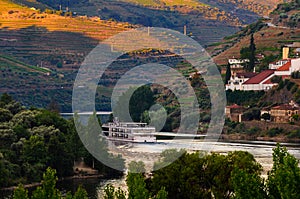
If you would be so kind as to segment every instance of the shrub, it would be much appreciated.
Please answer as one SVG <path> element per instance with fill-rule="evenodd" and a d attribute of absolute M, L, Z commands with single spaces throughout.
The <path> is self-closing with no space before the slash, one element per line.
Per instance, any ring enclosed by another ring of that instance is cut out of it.
<path fill-rule="evenodd" d="M 278 135 L 282 133 L 283 133 L 283 129 L 281 128 L 275 127 L 277 128 L 273 128 L 271 129 L 267 132 L 270 137 L 273 137 Z"/>

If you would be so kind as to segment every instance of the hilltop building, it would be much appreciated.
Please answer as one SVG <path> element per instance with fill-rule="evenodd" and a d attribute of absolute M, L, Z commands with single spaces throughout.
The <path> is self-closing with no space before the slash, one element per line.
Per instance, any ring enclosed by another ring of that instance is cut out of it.
<path fill-rule="evenodd" d="M 269 64 L 269 69 L 263 71 L 259 73 L 253 73 L 245 75 L 239 75 L 243 73 L 235 73 L 233 72 L 231 77 L 226 86 L 226 90 L 238 90 L 249 91 L 268 90 L 272 88 L 272 87 L 277 85 L 277 83 L 274 83 L 270 80 L 275 76 L 279 76 L 283 79 L 290 78 L 291 74 L 296 71 L 300 71 L 300 58 L 294 59 L 292 59 L 288 58 L 288 48 L 283 48 L 283 55 L 284 59 Z M 233 63 L 232 59 L 231 62 Z"/>

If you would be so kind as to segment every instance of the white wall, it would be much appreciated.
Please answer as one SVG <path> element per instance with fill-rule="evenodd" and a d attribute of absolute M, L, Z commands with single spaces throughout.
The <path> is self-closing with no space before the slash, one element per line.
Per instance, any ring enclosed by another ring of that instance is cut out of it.
<path fill-rule="evenodd" d="M 291 73 L 296 71 L 300 71 L 300 58 L 296 59 L 291 60 L 291 69 L 290 67 L 291 72 L 290 70 Z"/>

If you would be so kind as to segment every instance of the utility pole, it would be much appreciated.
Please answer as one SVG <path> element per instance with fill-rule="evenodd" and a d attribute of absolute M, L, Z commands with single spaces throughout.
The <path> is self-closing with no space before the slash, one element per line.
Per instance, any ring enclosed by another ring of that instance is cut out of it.
<path fill-rule="evenodd" d="M 184 35 L 187 35 L 187 28 L 185 24 L 184 27 Z"/>

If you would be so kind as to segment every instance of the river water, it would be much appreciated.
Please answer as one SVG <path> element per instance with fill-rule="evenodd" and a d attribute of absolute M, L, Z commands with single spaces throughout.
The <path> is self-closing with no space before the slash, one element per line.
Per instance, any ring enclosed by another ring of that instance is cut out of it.
<path fill-rule="evenodd" d="M 165 140 L 154 144 L 132 144 L 125 147 L 118 147 L 121 151 L 125 152 L 130 152 L 130 156 L 128 153 L 125 154 L 126 162 L 128 163 L 134 160 L 140 160 L 144 161 L 147 166 L 147 163 L 153 163 L 162 151 L 169 148 L 178 148 L 176 149 L 184 148 L 188 151 L 197 151 L 208 150 L 212 152 L 225 153 L 232 151 L 238 150 L 247 151 L 254 155 L 257 161 L 262 165 L 264 169 L 263 176 L 266 176 L 268 170 L 270 170 L 272 166 L 272 149 L 276 146 L 276 142 L 248 141 L 241 141 L 237 142 L 233 141 L 229 142 L 213 142 L 193 141 L 183 141 Z M 58 183 L 58 188 L 64 192 L 66 190 L 74 192 L 81 183 L 87 191 L 90 199 L 102 198 L 100 193 L 106 183 L 111 183 L 117 186 L 125 187 L 124 179 L 109 180 L 103 179 L 73 179 L 71 180 L 65 180 Z M 280 143 L 285 146 L 286 146 L 290 154 L 294 155 L 300 161 L 300 143 Z M 12 192 L 6 192 L 0 191 L 0 198 L 7 198 Z"/>

